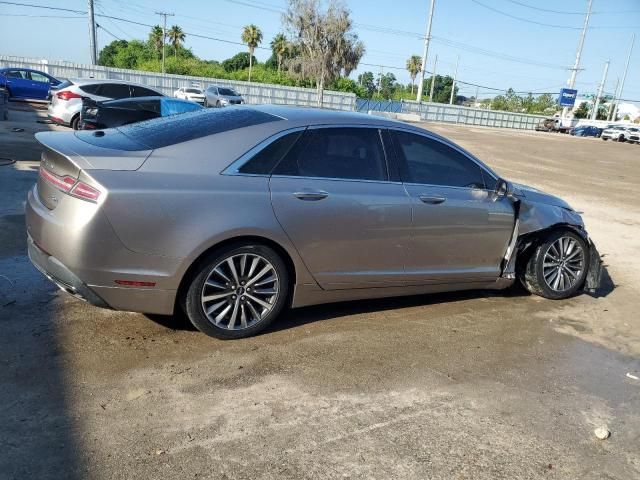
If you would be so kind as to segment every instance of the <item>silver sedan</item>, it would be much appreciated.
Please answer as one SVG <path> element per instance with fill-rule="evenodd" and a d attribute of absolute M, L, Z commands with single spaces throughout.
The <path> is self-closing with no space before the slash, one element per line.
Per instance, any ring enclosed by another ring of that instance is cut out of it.
<path fill-rule="evenodd" d="M 562 299 L 599 285 L 601 261 L 579 214 L 561 199 L 527 187 L 506 182 L 473 155 L 444 138 L 414 126 L 368 115 L 272 106 L 207 110 L 94 132 L 36 134 L 44 150 L 37 184 L 29 191 L 26 216 L 30 259 L 48 278 L 70 294 L 106 308 L 162 314 L 183 310 L 198 329 L 217 338 L 241 338 L 257 333 L 274 321 L 284 308 L 348 300 L 470 289 L 505 289 L 518 280 L 531 292 L 549 299 Z"/>

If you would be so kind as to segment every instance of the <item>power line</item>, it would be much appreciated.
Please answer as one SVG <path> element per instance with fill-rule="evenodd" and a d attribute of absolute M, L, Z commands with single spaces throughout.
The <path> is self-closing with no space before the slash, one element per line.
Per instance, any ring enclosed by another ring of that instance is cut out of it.
<path fill-rule="evenodd" d="M 520 1 L 516 0 L 505 0 L 511 3 L 527 8 L 548 13 L 560 14 L 573 15 L 584 15 L 584 12 L 572 11 L 562 11 L 542 8 L 530 5 Z M 628 10 L 624 11 L 600 11 L 592 12 L 593 15 L 604 14 L 618 14 L 639 13 L 640 10 Z"/>
<path fill-rule="evenodd" d="M 85 14 L 88 12 L 84 11 L 71 9 L 58 7 L 54 7 L 46 6 L 31 4 L 14 2 L 6 1 L 0 1 L 1 4 L 4 4 L 18 6 L 22 6 L 35 8 L 39 8 L 51 10 L 63 11 L 76 13 L 81 14 Z"/>
<path fill-rule="evenodd" d="M 118 37 L 108 30 L 103 26 L 97 23 L 96 22 L 96 27 L 103 30 L 108 34 L 117 40 L 122 40 L 122 39 Z"/>
<path fill-rule="evenodd" d="M 18 17 L 41 18 L 47 18 L 70 19 L 84 19 L 84 16 L 77 16 L 55 15 L 41 15 L 19 14 L 10 14 L 0 13 L 0 16 L 9 17 Z"/>

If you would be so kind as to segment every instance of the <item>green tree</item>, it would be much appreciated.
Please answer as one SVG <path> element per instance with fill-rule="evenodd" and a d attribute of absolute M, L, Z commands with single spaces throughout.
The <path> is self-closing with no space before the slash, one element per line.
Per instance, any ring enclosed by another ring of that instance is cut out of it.
<path fill-rule="evenodd" d="M 358 83 L 363 90 L 367 98 L 371 98 L 373 95 L 376 89 L 374 74 L 370 70 L 358 75 Z"/>
<path fill-rule="evenodd" d="M 406 61 L 406 67 L 409 73 L 411 80 L 411 94 L 413 94 L 414 89 L 415 79 L 418 74 L 422 69 L 422 62 L 421 58 L 417 55 L 413 55 Z"/>
<path fill-rule="evenodd" d="M 177 53 L 179 48 L 184 41 L 186 37 L 186 35 L 180 27 L 176 25 L 173 25 L 168 32 L 167 36 L 174 49 L 174 58 L 177 58 Z"/>
<path fill-rule="evenodd" d="M 151 31 L 149 35 L 149 43 L 155 50 L 160 55 L 164 46 L 164 32 L 161 26 L 157 25 L 152 27 Z"/>
<path fill-rule="evenodd" d="M 536 99 L 533 113 L 548 113 L 546 114 L 554 113 L 557 109 L 557 101 L 551 94 L 547 93 L 545 94 L 539 95 Z"/>
<path fill-rule="evenodd" d="M 249 70 L 248 81 L 251 81 L 251 73 L 253 65 L 253 57 L 255 49 L 262 41 L 263 35 L 260 29 L 254 24 L 251 24 L 244 27 L 241 36 L 243 43 L 247 44 L 248 48 L 249 56 Z"/>
<path fill-rule="evenodd" d="M 239 52 L 239 53 L 230 58 L 223 61 L 222 66 L 226 72 L 233 72 L 246 69 L 250 67 L 256 61 L 255 57 L 251 58 L 248 52 Z"/>
<path fill-rule="evenodd" d="M 588 102 L 582 102 L 573 112 L 574 118 L 581 119 L 587 118 L 587 117 L 589 113 L 589 107 L 587 103 Z"/>
<path fill-rule="evenodd" d="M 435 80 L 433 98 L 429 100 L 436 103 L 448 103 L 451 95 L 451 90 L 453 87 L 453 78 L 450 76 L 444 76 L 436 75 Z M 424 81 L 423 88 L 423 92 L 430 92 L 432 77 L 430 77 Z M 458 88 L 456 85 L 454 93 L 454 98 L 457 97 Z"/>
<path fill-rule="evenodd" d="M 289 43 L 283 33 L 278 33 L 271 42 L 271 46 L 273 54 L 277 59 L 277 71 L 280 72 L 281 70 L 282 62 L 285 56 L 290 51 Z"/>
<path fill-rule="evenodd" d="M 381 97 L 385 99 L 389 99 L 393 97 L 399 85 L 396 82 L 396 78 L 394 74 L 389 72 L 385 74 L 379 74 L 377 81 L 378 92 Z"/>
<path fill-rule="evenodd" d="M 115 57 L 118 52 L 123 49 L 127 48 L 128 42 L 125 40 L 115 40 L 105 46 L 99 53 L 98 60 L 98 65 L 110 67 L 115 67 Z"/>

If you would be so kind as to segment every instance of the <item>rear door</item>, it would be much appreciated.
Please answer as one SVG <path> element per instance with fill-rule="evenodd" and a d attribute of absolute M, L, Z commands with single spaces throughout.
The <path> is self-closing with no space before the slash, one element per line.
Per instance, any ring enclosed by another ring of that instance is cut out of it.
<path fill-rule="evenodd" d="M 29 98 L 31 90 L 31 81 L 26 70 L 20 69 L 14 69 L 6 72 L 6 83 L 10 90 L 11 96 L 21 98 Z"/>
<path fill-rule="evenodd" d="M 404 263 L 411 222 L 411 210 L 410 201 L 401 183 L 390 178 L 380 132 L 377 128 L 359 127 L 329 127 L 308 129 L 275 169 L 270 180 L 272 202 L 276 217 L 296 247 L 309 270 L 322 288 L 335 289 L 399 285 L 404 279 Z"/>
<path fill-rule="evenodd" d="M 412 203 L 413 219 L 411 239 L 408 250 L 407 277 L 413 283 L 456 283 L 474 281 L 492 280 L 499 276 L 501 263 L 514 227 L 515 215 L 511 202 L 507 199 L 494 194 L 495 178 L 476 161 L 460 149 L 435 137 L 406 131 L 396 130 L 391 132 L 393 138 L 401 175 Z"/>

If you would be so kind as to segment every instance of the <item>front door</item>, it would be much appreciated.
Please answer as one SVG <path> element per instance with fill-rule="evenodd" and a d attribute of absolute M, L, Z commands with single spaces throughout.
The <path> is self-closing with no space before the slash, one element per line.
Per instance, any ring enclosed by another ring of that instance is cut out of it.
<path fill-rule="evenodd" d="M 411 207 L 409 198 L 401 183 L 389 181 L 388 170 L 379 130 L 374 128 L 334 127 L 308 129 L 278 166 L 270 180 L 272 202 L 277 219 L 291 239 L 309 270 L 322 288 L 333 289 L 394 286 L 404 282 L 404 263 L 411 225 Z"/>
<path fill-rule="evenodd" d="M 460 150 L 436 138 L 405 131 L 393 131 L 393 137 L 401 174 L 412 203 L 413 215 L 412 233 L 408 251 L 407 276 L 411 283 L 453 283 L 494 280 L 500 275 L 501 262 L 514 229 L 515 213 L 511 203 L 507 198 L 497 196 L 493 191 L 494 178 L 474 160 Z"/>

